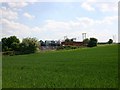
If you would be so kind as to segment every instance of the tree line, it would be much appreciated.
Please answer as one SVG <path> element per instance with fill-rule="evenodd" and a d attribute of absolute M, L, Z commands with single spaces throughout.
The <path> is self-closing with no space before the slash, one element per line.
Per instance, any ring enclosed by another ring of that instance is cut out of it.
<path fill-rule="evenodd" d="M 24 38 L 21 43 L 20 40 L 15 36 L 11 36 L 7 38 L 5 37 L 6 38 L 2 38 L 2 51 L 7 53 L 5 53 L 5 54 L 9 53 L 8 54 L 10 53 L 19 54 L 27 54 L 36 52 L 37 48 L 39 48 L 39 43 L 37 39 L 35 38 Z"/>
<path fill-rule="evenodd" d="M 75 49 L 79 47 L 71 46 L 61 46 L 60 41 L 53 41 L 55 40 L 49 41 L 45 41 L 45 42 L 41 40 L 39 41 L 35 38 L 24 38 L 21 43 L 20 40 L 15 36 L 11 36 L 7 38 L 6 37 L 1 40 L 3 42 L 0 42 L 1 47 L 2 45 L 2 50 L 1 50 L 3 53 L 4 54 L 12 55 L 17 54 L 15 55 L 22 54 L 26 54 L 35 53 L 38 49 L 39 51 L 40 46 L 59 46 L 57 50 L 62 49 L 67 49 L 65 48 L 70 49 Z M 95 38 L 91 38 L 89 39 L 87 38 L 83 40 L 83 46 L 92 47 L 93 47 L 97 46 L 98 42 L 99 41 Z M 76 42 L 72 39 L 68 39 L 68 38 L 64 41 L 67 42 Z M 104 44 L 112 44 L 113 42 L 112 38 L 111 40 L 110 38 L 109 41 Z"/>

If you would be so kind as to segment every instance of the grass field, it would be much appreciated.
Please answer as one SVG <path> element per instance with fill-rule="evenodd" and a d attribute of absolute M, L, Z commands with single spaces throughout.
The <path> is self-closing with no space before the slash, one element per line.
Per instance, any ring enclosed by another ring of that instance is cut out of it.
<path fill-rule="evenodd" d="M 2 61 L 3 64 L 2 83 L 3 88 L 52 88 L 116 88 L 118 84 L 118 49 L 117 45 L 109 45 L 105 46 L 98 46 L 100 47 L 82 49 L 63 51 L 58 51 L 44 52 L 33 54 L 26 55 L 10 56 L 3 56 Z"/>
<path fill-rule="evenodd" d="M 2 89 L 2 53 L 0 53 L 0 89 Z"/>

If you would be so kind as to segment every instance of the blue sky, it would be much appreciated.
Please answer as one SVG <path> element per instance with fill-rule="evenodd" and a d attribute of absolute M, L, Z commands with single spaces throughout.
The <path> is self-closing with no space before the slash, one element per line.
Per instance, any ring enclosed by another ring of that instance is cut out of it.
<path fill-rule="evenodd" d="M 82 41 L 82 33 L 87 33 L 87 38 L 93 37 L 97 38 L 99 42 L 103 42 L 108 41 L 109 38 L 113 38 L 114 35 L 114 41 L 117 41 L 118 33 L 118 22 L 117 18 L 118 18 L 117 4 L 117 0 L 113 0 L 108 2 L 106 0 L 106 2 L 98 0 L 83 0 L 85 1 L 77 2 L 28 2 L 16 2 L 18 3 L 12 2 L 7 3 L 9 2 L 2 3 L 2 5 L 0 5 L 0 10 L 2 18 L 1 20 L 2 22 L 0 23 L 2 27 L 2 37 L 8 37 L 12 35 L 16 35 L 18 38 L 22 39 L 26 37 L 35 37 L 39 40 L 63 40 L 64 36 L 66 36 L 69 38 L 77 38 L 78 41 Z"/>

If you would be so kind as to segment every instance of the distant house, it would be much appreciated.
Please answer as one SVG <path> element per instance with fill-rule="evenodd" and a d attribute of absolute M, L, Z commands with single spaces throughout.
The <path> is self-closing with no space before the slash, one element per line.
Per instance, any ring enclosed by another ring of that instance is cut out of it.
<path fill-rule="evenodd" d="M 40 41 L 40 49 L 43 50 L 55 50 L 59 45 L 60 47 L 60 41 L 48 40 L 44 41 L 46 42 Z"/>
<path fill-rule="evenodd" d="M 83 42 L 61 42 L 61 45 L 64 46 L 82 46 L 83 44 Z"/>

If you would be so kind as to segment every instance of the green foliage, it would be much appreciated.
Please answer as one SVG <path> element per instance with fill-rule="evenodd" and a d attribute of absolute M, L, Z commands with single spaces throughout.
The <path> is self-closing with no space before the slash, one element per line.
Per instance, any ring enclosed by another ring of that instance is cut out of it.
<path fill-rule="evenodd" d="M 80 47 L 75 46 L 60 46 L 56 48 L 58 49 L 56 50 L 65 50 L 76 49 Z"/>
<path fill-rule="evenodd" d="M 83 40 L 83 43 L 86 47 L 87 46 L 90 40 L 87 38 Z"/>
<path fill-rule="evenodd" d="M 6 55 L 11 56 L 15 55 L 15 52 L 13 51 L 8 51 L 1 53 L 6 56 Z"/>
<path fill-rule="evenodd" d="M 97 46 L 97 39 L 95 38 L 90 38 L 90 39 L 87 46 L 89 47 L 93 47 Z"/>
<path fill-rule="evenodd" d="M 67 39 L 69 38 L 65 39 L 65 42 L 73 42 L 75 40 L 71 39 Z"/>
<path fill-rule="evenodd" d="M 112 44 L 113 42 L 113 40 L 111 39 L 109 39 L 108 44 Z"/>
<path fill-rule="evenodd" d="M 0 52 L 2 52 L 2 42 L 0 40 Z"/>
<path fill-rule="evenodd" d="M 23 42 L 20 44 L 20 52 L 28 54 L 26 53 L 32 53 L 36 52 L 37 48 L 39 48 L 39 43 L 36 38 L 25 38 L 21 41 Z"/>
<path fill-rule="evenodd" d="M 65 38 L 65 42 L 69 42 L 71 41 L 67 38 L 66 40 Z"/>
<path fill-rule="evenodd" d="M 8 38 L 2 38 L 2 51 L 7 51 L 8 50 L 7 39 Z"/>
<path fill-rule="evenodd" d="M 20 43 L 13 42 L 11 45 L 11 48 L 15 51 L 19 51 L 20 49 Z"/>
<path fill-rule="evenodd" d="M 16 43 L 20 43 L 19 39 L 15 36 L 11 36 L 7 38 L 7 42 L 8 48 L 11 48 L 11 44 Z"/>
<path fill-rule="evenodd" d="M 83 40 L 84 47 L 85 46 L 89 47 L 93 47 L 97 46 L 97 39 L 95 38 L 91 38 L 89 39 L 87 38 Z"/>
<path fill-rule="evenodd" d="M 7 55 L 10 54 L 10 56 L 13 50 L 14 52 L 13 56 L 15 54 L 23 54 L 32 53 L 36 52 L 36 51 L 39 46 L 39 44 L 36 38 L 25 38 L 21 41 L 23 42 L 21 44 L 19 40 L 16 36 L 11 36 L 7 38 L 2 38 L 2 51 L 4 52 L 3 55 Z"/>
<path fill-rule="evenodd" d="M 33 54 L 24 55 L 20 55 L 9 57 L 10 56 L 7 57 L 3 56 L 2 65 L 2 88 L 117 88 L 118 86 L 118 51 L 117 53 L 118 48 L 117 45 L 107 45 L 109 46 L 104 46 L 93 48 L 82 49 L 74 50 L 66 50 L 51 52 L 44 52 Z"/>
<path fill-rule="evenodd" d="M 7 38 L 5 37 L 6 38 L 2 38 L 2 51 L 16 51 L 14 50 L 18 47 L 17 44 L 21 43 L 20 42 L 19 39 L 15 36 L 11 36 Z M 15 44 L 16 43 L 16 46 Z"/>

